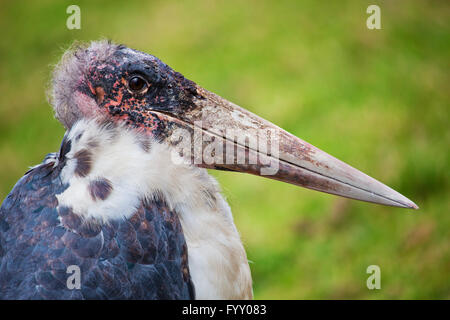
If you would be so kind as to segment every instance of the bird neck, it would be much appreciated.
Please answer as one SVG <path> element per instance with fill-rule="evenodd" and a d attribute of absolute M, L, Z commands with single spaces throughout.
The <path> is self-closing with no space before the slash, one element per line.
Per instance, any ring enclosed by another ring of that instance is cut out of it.
<path fill-rule="evenodd" d="M 107 222 L 116 219 L 128 219 L 143 200 L 163 199 L 171 210 L 177 213 L 181 223 L 188 250 L 189 269 L 196 291 L 196 297 L 200 299 L 243 299 L 252 297 L 251 277 L 245 251 L 233 221 L 231 210 L 221 194 L 218 183 L 203 169 L 184 163 L 168 144 L 159 143 L 147 135 L 116 124 L 82 120 L 75 124 L 65 137 L 66 143 L 70 143 L 70 150 L 66 151 L 64 159 L 66 163 L 61 173 L 62 180 L 69 186 L 64 192 L 57 196 L 59 203 L 72 208 L 73 212 L 85 218 L 90 218 Z"/>

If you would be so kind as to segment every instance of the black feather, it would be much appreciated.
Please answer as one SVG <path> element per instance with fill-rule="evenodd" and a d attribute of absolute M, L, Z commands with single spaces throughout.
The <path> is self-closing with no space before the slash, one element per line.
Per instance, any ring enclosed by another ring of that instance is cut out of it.
<path fill-rule="evenodd" d="M 0 207 L 0 299 L 194 299 L 194 292 L 187 264 L 187 248 L 177 214 L 169 209 L 162 198 L 156 201 L 143 201 L 132 217 L 104 224 L 83 222 L 67 207 L 58 208 L 57 194 L 62 193 L 68 186 L 61 183 L 59 174 L 65 162 L 62 155 L 58 166 L 43 164 L 33 169 L 19 181 Z M 69 265 L 77 265 L 81 271 L 81 289 L 71 289 L 67 288 L 67 278 L 71 275 L 66 272 Z M 65 155 L 70 149 L 70 144 L 66 141 L 62 145 L 61 153 Z"/>

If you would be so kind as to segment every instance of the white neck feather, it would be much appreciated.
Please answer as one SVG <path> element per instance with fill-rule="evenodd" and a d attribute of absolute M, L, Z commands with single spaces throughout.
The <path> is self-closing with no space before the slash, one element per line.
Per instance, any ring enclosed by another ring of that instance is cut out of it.
<path fill-rule="evenodd" d="M 188 248 L 189 269 L 195 288 L 197 299 L 245 299 L 252 298 L 252 288 L 250 271 L 244 249 L 234 223 L 230 208 L 224 199 L 217 183 L 204 169 L 183 163 L 177 154 L 167 145 L 155 142 L 145 135 L 121 126 L 103 126 L 94 121 L 82 120 L 73 126 L 67 137 L 71 142 L 71 150 L 66 155 L 67 162 L 61 174 L 63 181 L 70 186 L 61 194 L 57 196 L 60 205 L 70 206 L 74 212 L 88 218 L 100 219 L 106 222 L 110 220 L 127 218 L 133 214 L 143 199 L 163 196 L 170 208 L 178 213 Z M 99 179 L 107 179 L 112 187 L 107 199 L 100 201 L 93 199 L 89 191 L 89 183 Z M 91 157 L 89 171 L 84 177 L 76 173 L 79 160 L 76 155 L 86 149 Z"/>

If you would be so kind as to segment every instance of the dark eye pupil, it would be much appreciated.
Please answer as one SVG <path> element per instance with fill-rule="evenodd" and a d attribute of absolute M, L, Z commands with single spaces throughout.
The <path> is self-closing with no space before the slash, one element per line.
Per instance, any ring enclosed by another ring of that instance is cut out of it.
<path fill-rule="evenodd" d="M 132 77 L 129 81 L 129 88 L 134 91 L 139 91 L 143 89 L 146 85 L 146 82 L 140 77 Z"/>

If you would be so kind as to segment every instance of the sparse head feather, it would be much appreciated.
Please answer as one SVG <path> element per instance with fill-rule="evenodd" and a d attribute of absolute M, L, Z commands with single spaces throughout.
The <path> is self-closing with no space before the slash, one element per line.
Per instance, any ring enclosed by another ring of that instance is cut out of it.
<path fill-rule="evenodd" d="M 89 43 L 75 42 L 70 48 L 66 50 L 61 59 L 54 69 L 53 73 L 52 86 L 49 97 L 50 102 L 53 106 L 56 118 L 68 129 L 80 118 L 80 113 L 77 107 L 76 97 L 75 92 L 82 82 L 85 81 L 89 69 L 94 61 L 106 61 L 113 53 L 117 49 L 118 45 L 112 43 L 106 40 L 102 40 Z"/>
<path fill-rule="evenodd" d="M 162 116 L 151 112 L 158 111 L 178 116 L 191 107 L 193 98 L 197 93 L 197 87 L 192 81 L 188 80 L 155 57 L 148 54 L 106 41 L 96 41 L 89 44 L 76 43 L 65 53 L 54 71 L 50 100 L 55 112 L 55 116 L 68 130 L 78 120 L 82 118 L 96 118 L 101 117 L 124 123 L 131 127 L 147 128 L 156 136 L 162 136 L 168 125 L 159 119 Z"/>

